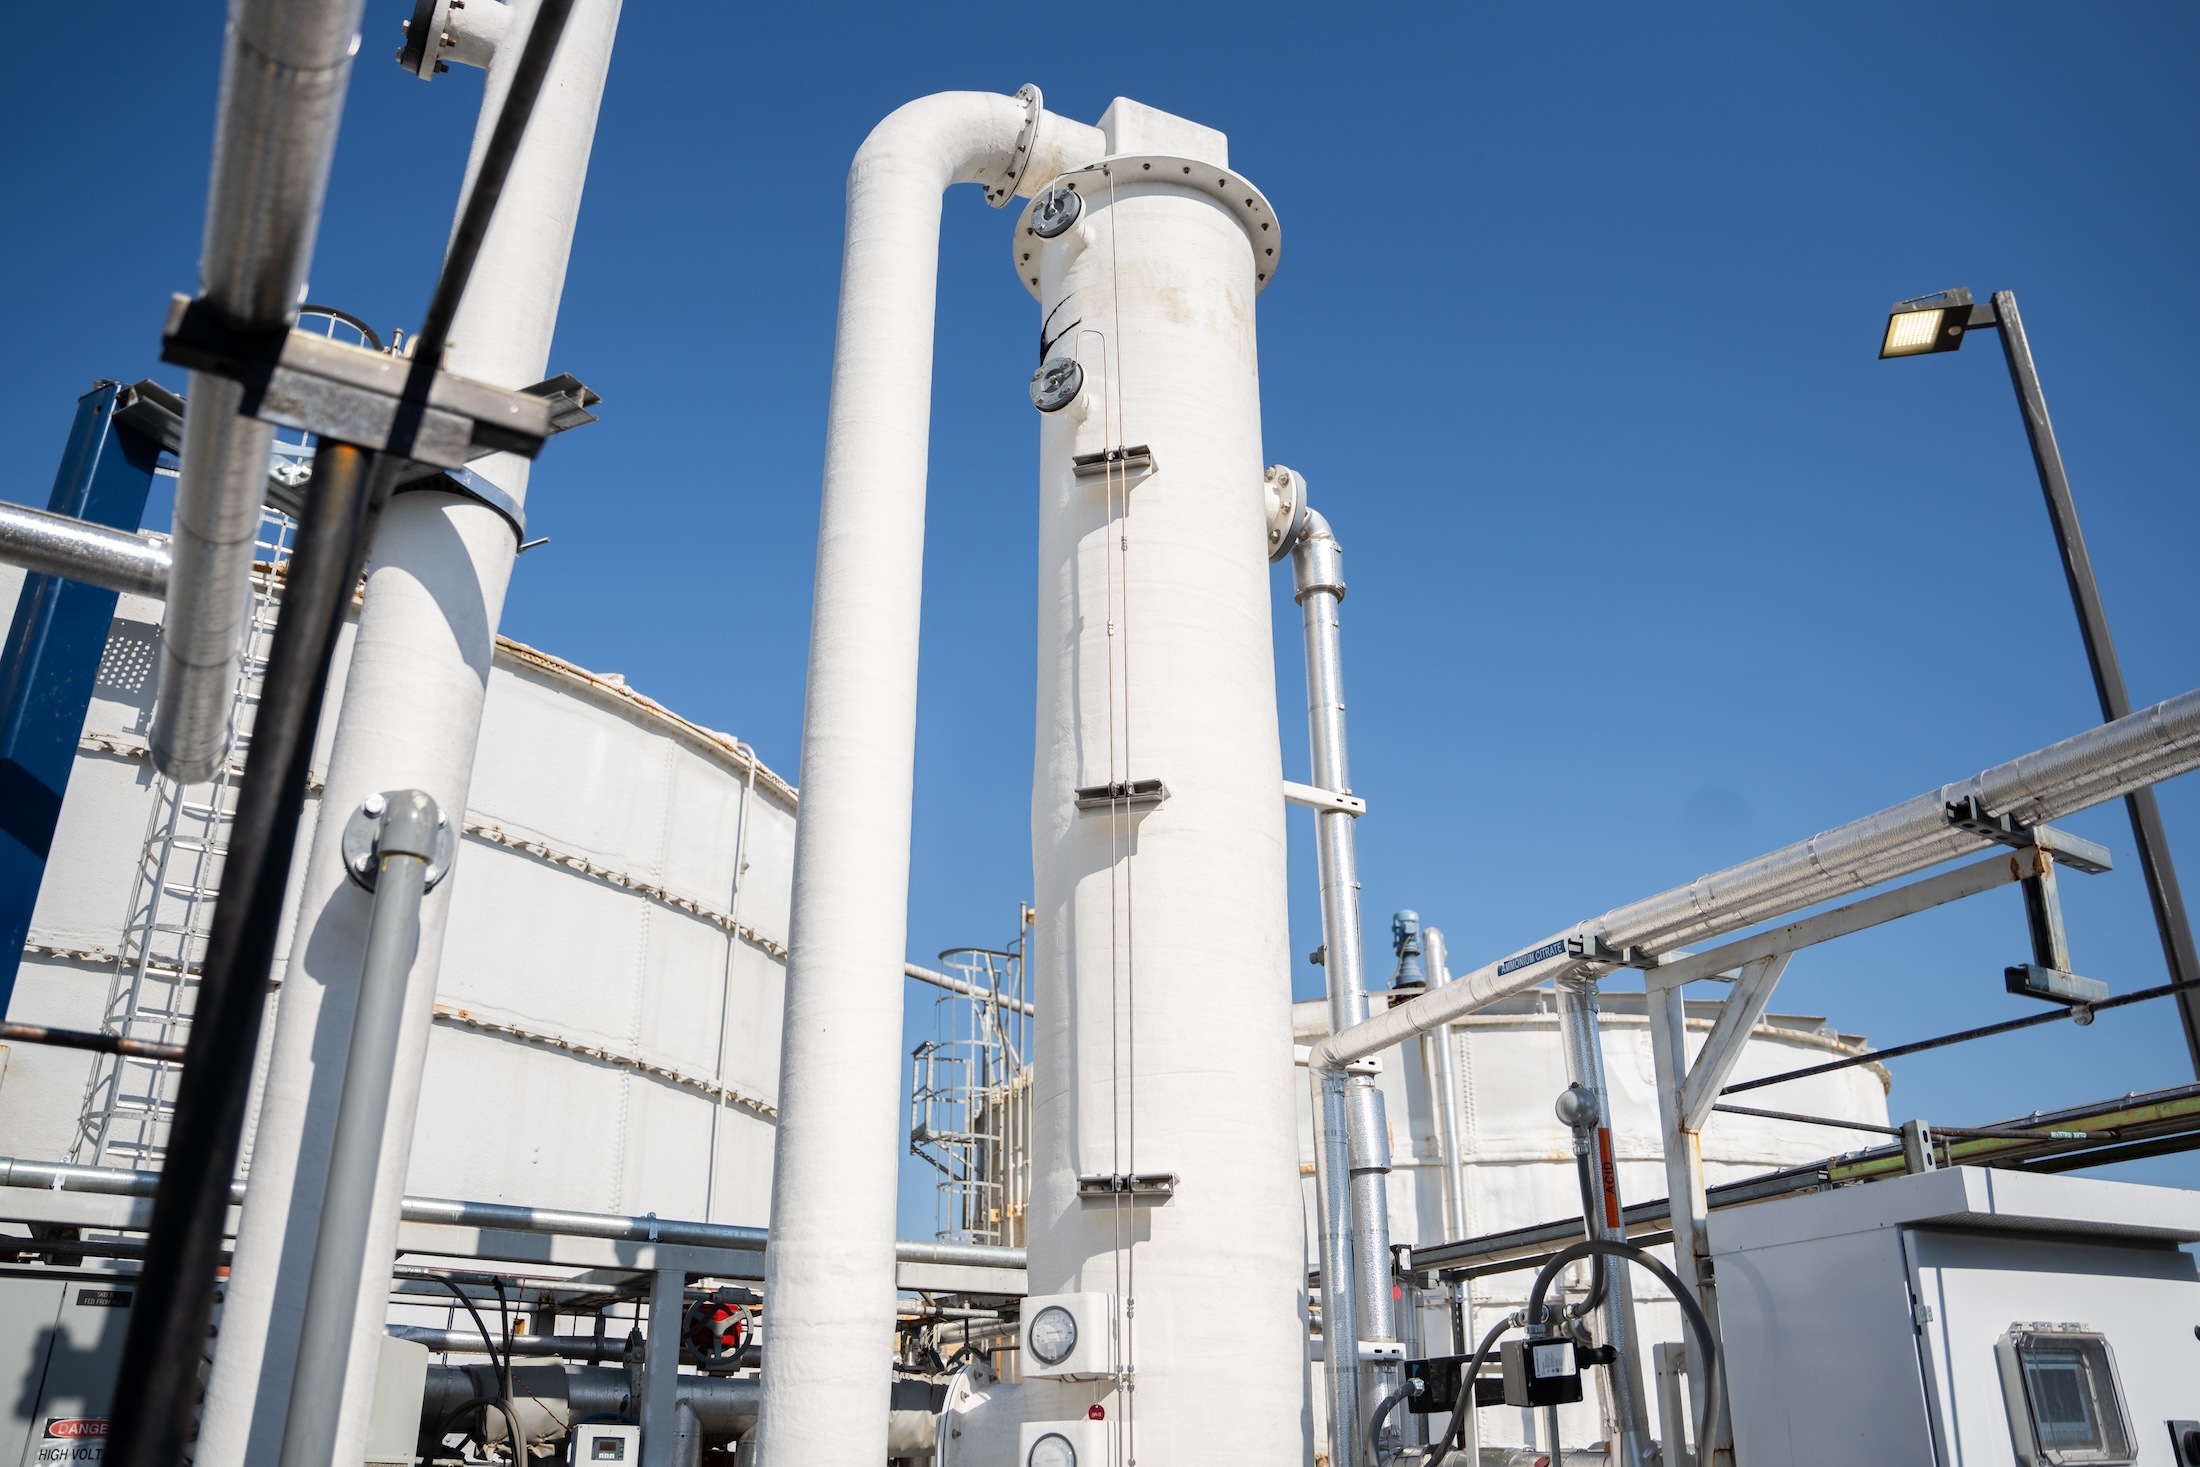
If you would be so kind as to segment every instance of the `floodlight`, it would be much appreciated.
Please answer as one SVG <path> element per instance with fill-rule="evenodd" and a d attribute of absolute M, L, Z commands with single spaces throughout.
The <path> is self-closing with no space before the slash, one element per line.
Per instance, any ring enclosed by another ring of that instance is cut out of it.
<path fill-rule="evenodd" d="M 1958 350 L 1971 321 L 1973 300 L 1968 289 L 1961 287 L 1895 303 L 1890 314 L 1880 354 L 1881 359 Z"/>

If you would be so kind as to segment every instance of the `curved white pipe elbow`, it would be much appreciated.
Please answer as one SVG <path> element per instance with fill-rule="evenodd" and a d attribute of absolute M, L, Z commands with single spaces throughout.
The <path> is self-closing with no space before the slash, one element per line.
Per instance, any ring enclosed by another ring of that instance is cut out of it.
<path fill-rule="evenodd" d="M 1106 152 L 1101 130 L 1042 113 L 1025 136 L 1037 100 L 963 91 L 913 100 L 883 119 L 859 149 L 848 176 L 846 240 L 829 413 L 801 765 L 804 801 L 795 852 L 767 1285 L 775 1318 L 763 1375 L 759 1447 L 767 1459 L 823 1467 L 873 1467 L 886 1456 L 895 1287 L 895 1203 L 902 1114 L 900 1055 L 924 515 L 942 194 L 959 181 L 1026 195 Z"/>

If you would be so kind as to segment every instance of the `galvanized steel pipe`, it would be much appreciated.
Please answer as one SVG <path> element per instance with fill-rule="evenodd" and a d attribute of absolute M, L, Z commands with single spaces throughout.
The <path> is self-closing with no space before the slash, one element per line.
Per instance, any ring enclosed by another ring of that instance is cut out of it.
<path fill-rule="evenodd" d="M 1331 1381 L 1332 1402 L 1357 1394 L 1361 1410 L 1331 1419 L 1332 1461 L 1359 1463 L 1370 1445 L 1364 1441 L 1366 1408 L 1386 1395 L 1398 1372 L 1388 1367 L 1362 1369 L 1358 1341 L 1397 1339 L 1388 1220 L 1389 1135 L 1384 1103 L 1371 1075 L 1353 1074 L 1344 1079 L 1343 1114 L 1347 1138 L 1348 1180 L 1328 1182 L 1350 1196 L 1346 1237 L 1332 1240 L 1324 1264 L 1324 1301 L 1341 1285 L 1352 1290 L 1357 1335 L 1351 1340 L 1325 1340 L 1325 1369 L 1332 1377 L 1347 1370 L 1359 1377 L 1356 1392 Z M 1312 784 L 1319 789 L 1350 794 L 1339 608 L 1346 592 L 1340 544 L 1323 516 L 1310 508 L 1291 554 L 1295 597 L 1303 611 Z M 1324 960 L 1332 1033 L 1340 1033 L 1366 1020 L 1369 1010 L 1364 974 L 1354 816 L 1338 810 L 1316 810 L 1317 850 L 1325 945 Z"/>
<path fill-rule="evenodd" d="M 55 576 L 123 593 L 158 598 L 166 594 L 171 558 L 167 542 L 161 537 L 115 529 L 71 517 L 16 504 L 0 503 L 0 562 L 19 566 L 30 572 Z"/>
<path fill-rule="evenodd" d="M 1591 1207 L 1585 1221 L 1589 1237 L 1627 1241 L 1612 1149 L 1611 1103 L 1606 1080 L 1595 982 L 1576 979 L 1558 984 L 1558 1013 L 1569 1081 L 1594 1097 L 1598 1119 L 1590 1137 Z M 1649 1432 L 1630 1272 L 1624 1265 L 1603 1265 L 1605 1295 L 1600 1312 L 1603 1340 L 1618 1356 L 1607 1369 L 1608 1404 L 1617 1434 L 1613 1438 L 1615 1467 L 1650 1467 L 1656 1455 Z"/>
<path fill-rule="evenodd" d="M 286 328 L 302 304 L 364 0 L 231 0 L 200 273 L 203 297 L 241 327 Z M 227 379 L 193 371 L 189 381 L 173 523 L 173 569 L 162 638 L 162 671 L 149 741 L 156 768 L 185 784 L 209 779 L 224 757 L 256 537 L 274 433 L 273 426 L 239 416 L 245 388 Z"/>
<path fill-rule="evenodd" d="M 1989 847 L 1987 840 L 1950 823 L 1947 807 L 1966 799 L 2027 825 L 2049 821 L 2200 767 L 2200 690 L 2195 690 L 1821 834 L 1604 914 L 1466 975 L 1454 983 L 1318 1042 L 1318 1060 L 1337 1065 L 1372 1054 L 1581 966 L 1565 945 L 1584 934 L 1599 938 L 1609 954 L 1633 947 L 1650 956 L 1868 888 Z"/>

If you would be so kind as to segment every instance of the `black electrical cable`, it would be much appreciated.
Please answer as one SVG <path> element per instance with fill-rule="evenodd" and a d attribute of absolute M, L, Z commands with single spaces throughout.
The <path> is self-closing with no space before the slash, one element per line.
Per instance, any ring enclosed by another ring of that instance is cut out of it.
<path fill-rule="evenodd" d="M 1699 1459 L 1708 1451 L 1721 1408 L 1723 1370 L 1716 1341 L 1699 1303 L 1673 1272 L 1647 1252 L 1631 1245 L 1607 1239 L 1585 1239 L 1558 1251 L 1538 1274 L 1530 1293 L 1526 1313 L 1530 1320 L 1541 1319 L 1545 1292 L 1558 1271 L 1577 1258 L 1598 1253 L 1633 1262 L 1655 1275 L 1673 1296 L 1697 1336 L 1705 1362 L 1704 1411 L 1695 1434 Z"/>
<path fill-rule="evenodd" d="M 481 1336 L 492 1366 L 498 1373 L 500 1380 L 504 1377 L 504 1370 L 495 1340 L 487 1329 L 485 1321 L 469 1296 L 465 1294 L 456 1281 L 446 1276 L 438 1275 L 435 1280 L 449 1288 L 472 1317 Z"/>
<path fill-rule="evenodd" d="M 2064 1010 L 2052 1010 L 2017 1019 L 1874 1051 L 1815 1066 L 1728 1085 L 1720 1092 L 1722 1096 L 1850 1068 L 1886 1059 L 1900 1057 L 2077 1017 L 2083 1011 L 2088 1021 L 2097 1012 L 2164 997 L 2200 987 L 2200 979 L 2159 986 Z"/>
<path fill-rule="evenodd" d="M 503 1364 L 501 1374 L 502 1387 L 505 1398 L 509 1400 L 516 1398 L 512 1367 L 512 1328 L 505 1288 L 505 1282 L 500 1276 L 491 1281 L 498 1298 L 500 1326 L 503 1343 Z"/>
<path fill-rule="evenodd" d="M 1406 1391 L 1398 1390 L 1387 1396 L 1374 1414 L 1367 1433 L 1367 1448 L 1370 1467 L 1382 1467 L 1378 1444 L 1381 1432 L 1388 1417 L 1395 1407 L 1406 1399 Z"/>
<path fill-rule="evenodd" d="M 1606 1264 L 1602 1255 L 1592 1257 L 1592 1273 L 1589 1289 L 1583 1299 L 1569 1308 L 1570 1318 L 1581 1319 L 1602 1303 L 1606 1292 Z M 1592 1226 L 1598 1203 L 1599 1189 L 1593 1173 L 1588 1153 L 1584 1151 L 1577 1153 L 1577 1173 L 1580 1186 L 1585 1226 Z"/>

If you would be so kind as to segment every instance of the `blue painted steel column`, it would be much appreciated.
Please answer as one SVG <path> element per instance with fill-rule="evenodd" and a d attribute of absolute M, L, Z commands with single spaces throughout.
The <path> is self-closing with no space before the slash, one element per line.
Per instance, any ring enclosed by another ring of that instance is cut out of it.
<path fill-rule="evenodd" d="M 0 1017 L 5 1017 L 117 600 L 116 592 L 40 574 L 27 575 L 0 659 Z M 120 385 L 104 382 L 82 397 L 47 509 L 113 528 L 138 530 L 161 445 L 113 423 Z"/>

